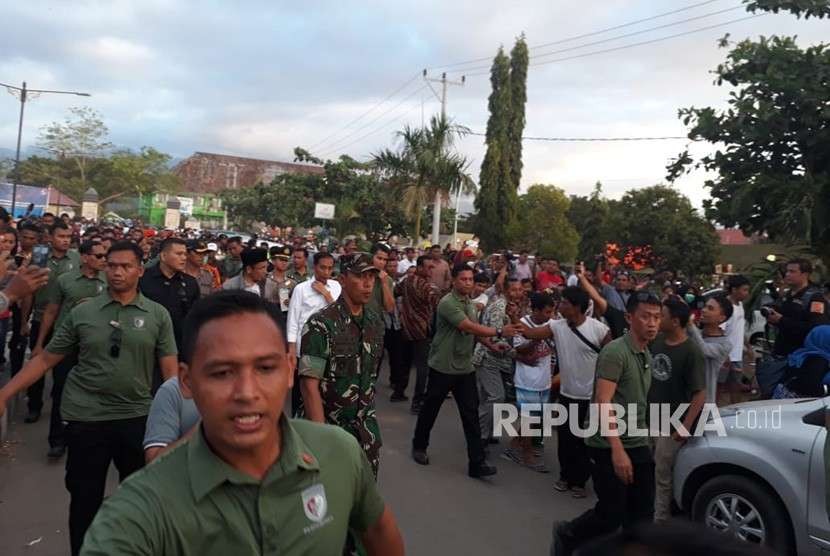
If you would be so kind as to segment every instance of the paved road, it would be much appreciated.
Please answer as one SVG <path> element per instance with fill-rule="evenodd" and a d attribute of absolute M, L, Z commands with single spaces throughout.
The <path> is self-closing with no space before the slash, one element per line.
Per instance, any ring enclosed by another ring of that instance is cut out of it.
<path fill-rule="evenodd" d="M 379 481 L 382 493 L 394 511 L 404 535 L 408 554 L 418 556 L 453 554 L 498 555 L 548 555 L 551 522 L 577 515 L 592 504 L 591 499 L 575 500 L 551 489 L 555 474 L 544 475 L 533 472 L 497 457 L 501 447 L 494 447 L 492 460 L 500 470 L 492 480 L 473 480 L 466 476 L 466 449 L 455 402 L 450 399 L 445 402 L 432 435 L 430 450 L 431 466 L 417 466 L 408 455 L 415 417 L 409 414 L 407 404 L 388 403 L 389 388 L 383 385 L 379 387 L 378 412 L 384 440 Z M 18 403 L 11 420 L 9 440 L 0 450 L 0 552 L 5 556 L 62 556 L 68 553 L 68 536 L 66 528 L 68 496 L 63 487 L 63 463 L 49 463 L 45 457 L 48 426 L 48 402 L 41 421 L 33 425 L 22 424 L 25 403 Z M 549 439 L 545 457 L 549 467 L 556 472 L 555 439 Z M 111 473 L 111 488 L 116 487 L 115 474 Z"/>

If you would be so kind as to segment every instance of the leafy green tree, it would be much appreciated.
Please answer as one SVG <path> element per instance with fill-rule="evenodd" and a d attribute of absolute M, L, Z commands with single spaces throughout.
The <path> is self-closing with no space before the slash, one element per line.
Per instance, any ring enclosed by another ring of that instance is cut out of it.
<path fill-rule="evenodd" d="M 63 122 L 54 122 L 42 129 L 38 141 L 38 147 L 46 151 L 59 160 L 65 159 L 73 162 L 77 169 L 81 189 L 85 190 L 87 186 L 87 176 L 90 166 L 98 159 L 103 158 L 112 146 L 108 139 L 108 130 L 99 113 L 88 107 L 70 107 L 68 115 Z"/>
<path fill-rule="evenodd" d="M 138 196 L 158 191 L 168 193 L 174 193 L 180 186 L 180 179 L 169 170 L 170 156 L 151 147 L 144 146 L 137 153 L 130 150 L 120 150 L 115 152 L 109 157 L 107 166 L 95 180 L 95 187 L 101 198 L 132 193 Z"/>
<path fill-rule="evenodd" d="M 512 185 L 517 191 L 520 185 L 523 166 L 522 159 L 522 138 L 526 122 L 525 111 L 527 96 L 526 86 L 529 57 L 527 45 L 523 33 L 516 42 L 510 54 L 510 111 L 508 131 L 508 162 Z"/>
<path fill-rule="evenodd" d="M 728 109 L 720 111 L 710 107 L 680 109 L 679 116 L 689 128 L 689 138 L 718 145 L 714 153 L 695 161 L 686 150 L 668 168 L 670 181 L 693 168 L 701 168 L 715 175 L 703 184 L 710 189 L 712 199 L 705 203 L 706 216 L 726 226 L 738 226 L 746 233 L 766 234 L 774 241 L 806 244 L 830 266 L 830 120 L 827 115 L 830 104 L 830 47 L 824 43 L 800 49 L 794 37 L 773 36 L 738 42 L 715 72 L 717 85 L 730 84 Z M 830 4 L 825 0 L 756 0 L 746 3 L 749 11 L 789 11 L 799 17 L 830 18 Z"/>
<path fill-rule="evenodd" d="M 689 199 L 672 188 L 662 185 L 630 190 L 620 200 L 610 212 L 608 221 L 609 229 L 614 231 L 614 240 L 624 248 L 647 246 L 651 248 L 654 266 L 659 270 L 679 271 L 690 277 L 711 272 L 718 252 L 718 240 L 713 228 L 693 207 Z"/>
<path fill-rule="evenodd" d="M 592 260 L 594 256 L 605 252 L 607 243 L 615 238 L 608 226 L 608 221 L 610 209 L 608 200 L 602 196 L 602 185 L 598 181 L 591 196 L 582 196 L 572 195 L 567 215 L 569 220 L 573 225 L 579 234 L 580 238 L 578 250 L 578 258 L 585 261 Z"/>
<path fill-rule="evenodd" d="M 526 193 L 519 197 L 518 218 L 508 227 L 508 235 L 511 247 L 536 252 L 542 255 L 555 257 L 562 260 L 573 260 L 576 255 L 579 242 L 579 235 L 567 216 L 570 200 L 562 189 L 549 185 L 536 184 L 530 187 Z"/>
<path fill-rule="evenodd" d="M 479 182 L 480 188 L 475 200 L 476 215 L 475 222 L 476 235 L 480 238 L 483 247 L 487 252 L 507 247 L 507 229 L 515 219 L 518 196 L 517 190 L 512 186 L 508 134 L 511 114 L 510 89 L 510 61 L 501 47 L 494 59 L 491 71 L 491 93 L 488 101 L 489 115 L 485 140 L 487 148 L 481 167 Z"/>

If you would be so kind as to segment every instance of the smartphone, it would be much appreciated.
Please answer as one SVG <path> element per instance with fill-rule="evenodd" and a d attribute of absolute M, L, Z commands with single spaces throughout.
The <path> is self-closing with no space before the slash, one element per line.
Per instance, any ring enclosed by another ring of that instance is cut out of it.
<path fill-rule="evenodd" d="M 48 264 L 49 250 L 49 246 L 40 244 L 34 246 L 32 253 L 31 261 L 31 265 L 43 268 L 46 268 Z"/>

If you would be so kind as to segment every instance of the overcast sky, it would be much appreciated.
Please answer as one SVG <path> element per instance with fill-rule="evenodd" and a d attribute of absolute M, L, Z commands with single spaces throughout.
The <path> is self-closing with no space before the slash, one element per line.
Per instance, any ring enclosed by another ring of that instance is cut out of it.
<path fill-rule="evenodd" d="M 526 0 L 519 2 L 472 0 L 402 2 L 276 1 L 217 2 L 172 0 L 30 1 L 1 4 L 0 82 L 27 82 L 32 88 L 81 90 L 92 94 L 91 99 L 46 95 L 27 104 L 23 144 L 33 145 L 40 127 L 63 116 L 69 105 L 90 105 L 103 115 L 115 144 L 128 147 L 150 145 L 178 157 L 205 151 L 290 161 L 295 145 L 312 146 L 336 133 L 312 151 L 332 157 L 344 152 L 361 159 L 393 142 L 395 130 L 407 123 L 417 125 L 441 108 L 418 74 L 420 70 L 494 55 L 500 43 L 509 49 L 523 31 L 531 48 L 701 3 L 693 0 Z M 597 137 L 685 135 L 676 110 L 684 106 L 723 105 L 728 90 L 713 86 L 711 73 L 727 52 L 717 48 L 717 39 L 729 31 L 732 40 L 773 34 L 797 34 L 803 46 L 827 38 L 827 21 L 802 21 L 784 14 L 765 16 L 652 44 L 529 68 L 526 136 Z M 664 179 L 666 162 L 684 148 L 685 141 L 621 143 L 546 143 L 525 141 L 523 188 L 535 183 L 556 184 L 570 193 L 587 194 L 599 179 L 610 197 L 618 197 L 629 188 L 656 184 Z M 614 31 L 531 50 L 531 64 L 663 37 L 748 16 L 742 9 L 707 15 L 741 5 L 737 0 L 713 0 L 705 5 Z M 464 86 L 448 88 L 448 115 L 478 132 L 486 129 L 489 79 L 487 74 L 468 77 Z M 19 106 L 10 95 L 0 96 L 0 147 L 15 147 Z M 469 136 L 458 145 L 470 158 L 472 174 L 477 178 L 483 152 L 483 138 Z M 679 180 L 678 187 L 697 204 L 707 196 L 700 173 Z M 693 21 L 587 47 L 582 45 L 696 17 Z M 449 68 L 470 74 L 488 70 L 487 61 Z M 371 112 L 346 129 L 341 128 L 374 107 Z M 377 106 L 388 94 L 400 89 L 391 99 Z M 429 72 L 438 78 L 441 67 Z"/>

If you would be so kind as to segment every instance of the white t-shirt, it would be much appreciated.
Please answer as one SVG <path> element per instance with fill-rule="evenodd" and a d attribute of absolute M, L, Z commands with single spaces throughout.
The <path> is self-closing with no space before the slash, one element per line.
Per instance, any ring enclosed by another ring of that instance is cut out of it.
<path fill-rule="evenodd" d="M 407 257 L 398 262 L 397 269 L 398 274 L 400 278 L 404 277 L 409 268 L 416 267 L 417 265 L 417 260 L 410 261 Z"/>
<path fill-rule="evenodd" d="M 536 348 L 533 353 L 536 358 L 536 365 L 527 364 L 516 359 L 514 381 L 515 386 L 524 390 L 541 391 L 549 390 L 551 386 L 551 355 L 554 348 L 550 339 L 537 341 Z M 549 326 L 552 320 L 540 325 L 533 323 L 530 318 L 526 316 L 521 319 L 523 323 L 532 328 L 537 327 Z M 513 342 L 514 347 L 519 347 L 527 344 L 533 341 L 517 335 Z"/>
<path fill-rule="evenodd" d="M 729 339 L 732 350 L 730 353 L 730 361 L 735 362 L 743 362 L 743 353 L 745 329 L 745 311 L 742 303 L 733 306 L 733 313 L 729 320 L 725 323 L 724 328 L 726 334 Z"/>
<path fill-rule="evenodd" d="M 560 392 L 566 397 L 583 400 L 590 400 L 593 394 L 594 380 L 598 354 L 581 340 L 570 328 L 566 319 L 550 320 L 549 325 L 553 335 L 556 347 L 561 380 Z M 597 347 L 602 347 L 601 343 L 610 330 L 607 325 L 593 318 L 586 318 L 585 322 L 577 328 L 584 337 Z"/>

